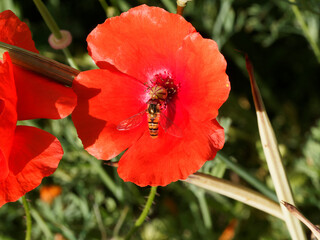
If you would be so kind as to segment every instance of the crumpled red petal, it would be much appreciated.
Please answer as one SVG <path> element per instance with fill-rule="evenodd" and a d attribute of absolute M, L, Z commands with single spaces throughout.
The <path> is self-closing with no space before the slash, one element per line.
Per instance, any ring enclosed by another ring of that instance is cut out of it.
<path fill-rule="evenodd" d="M 7 10 L 0 13 L 0 41 L 9 44 L 23 48 L 30 51 L 38 53 L 38 52 L 32 39 L 31 32 L 28 27 L 26 23 L 22 22 L 12 11 L 8 10 Z"/>
<path fill-rule="evenodd" d="M 74 108 L 76 103 L 76 96 L 71 88 L 63 86 L 37 74 L 20 68 L 14 65 L 14 77 L 16 84 L 16 88 L 19 96 L 17 105 L 18 119 L 21 120 L 41 118 L 59 119 L 70 115 Z M 13 45 L 38 53 L 38 51 L 35 47 L 29 28 L 25 23 L 20 21 L 18 17 L 14 13 L 8 10 L 0 13 L 0 41 Z"/>
<path fill-rule="evenodd" d="M 6 160 L 9 158 L 12 143 L 17 120 L 16 106 L 17 98 L 15 86 L 13 78 L 12 66 L 9 55 L 8 53 L 3 53 L 3 62 L 0 61 L 0 137 L 0 148 Z"/>
<path fill-rule="evenodd" d="M 78 103 L 72 115 L 72 119 L 77 130 L 79 138 L 81 139 L 85 149 L 94 156 L 99 159 L 111 159 L 129 147 L 147 128 L 143 129 L 138 127 L 130 131 L 118 131 L 116 128 L 117 124 L 144 109 L 146 105 L 142 100 L 136 97 L 144 94 L 145 86 L 128 76 L 117 71 L 103 70 L 98 69 L 80 73 L 75 79 L 73 83 L 73 89 L 78 97 Z"/>
<path fill-rule="evenodd" d="M 14 77 L 16 84 L 17 95 L 19 96 L 17 104 L 18 120 L 35 119 L 39 118 L 60 119 L 70 115 L 74 109 L 77 102 L 77 98 L 76 95 L 71 88 L 62 85 L 54 82 L 44 77 L 32 72 L 23 69 L 14 65 L 13 67 L 14 71 Z"/>
<path fill-rule="evenodd" d="M 185 108 L 189 112 L 191 117 L 199 121 L 208 121 L 215 118 L 218 114 L 218 110 L 228 97 L 230 90 L 230 85 L 228 77 L 225 71 L 226 69 L 226 62 L 223 56 L 219 51 L 217 44 L 213 41 L 208 39 L 203 39 L 199 33 L 193 33 L 186 37 L 183 42 L 182 46 L 177 53 L 176 57 L 177 61 L 177 66 L 175 74 L 176 78 L 181 82 L 181 87 L 178 96 Z"/>
<path fill-rule="evenodd" d="M 0 207 L 6 203 L 18 200 L 21 196 L 37 187 L 41 182 L 43 178 L 52 174 L 56 169 L 63 154 L 63 151 L 58 139 L 49 133 L 37 128 L 26 126 L 17 126 L 15 133 L 14 140 L 9 161 L 9 174 L 6 179 L 2 180 L 0 183 Z"/>
<path fill-rule="evenodd" d="M 183 39 L 189 34 L 195 31 L 194 27 L 179 15 L 170 13 L 160 8 L 142 5 L 131 9 L 127 12 L 122 14 L 118 17 L 109 18 L 104 23 L 97 26 L 89 35 L 87 39 L 89 53 L 99 67 L 104 68 L 106 63 L 112 64 L 120 71 L 134 77 L 140 81 L 145 82 L 151 80 L 155 73 L 166 70 L 170 72 L 171 68 L 175 66 L 175 54 L 180 46 Z"/>
<path fill-rule="evenodd" d="M 222 148 L 224 141 L 224 132 L 222 128 L 215 119 L 206 125 L 200 124 L 194 121 L 190 123 L 189 127 L 185 132 L 184 138 L 176 138 L 164 133 L 160 128 L 159 138 L 151 139 L 149 133 L 145 132 L 143 136 L 131 147 L 127 150 L 119 161 L 118 172 L 119 176 L 125 181 L 129 181 L 141 186 L 164 186 L 180 179 L 185 179 L 191 174 L 199 170 L 206 161 L 214 158 L 218 150 Z"/>

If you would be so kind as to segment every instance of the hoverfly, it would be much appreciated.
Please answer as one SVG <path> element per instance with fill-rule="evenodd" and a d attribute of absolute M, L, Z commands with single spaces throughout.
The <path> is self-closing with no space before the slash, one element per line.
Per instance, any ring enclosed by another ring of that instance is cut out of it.
<path fill-rule="evenodd" d="M 143 121 L 145 113 L 147 114 L 148 124 L 149 131 L 151 138 L 157 138 L 159 130 L 159 124 L 165 131 L 171 135 L 178 137 L 182 137 L 182 132 L 180 128 L 173 123 L 173 121 L 168 118 L 162 111 L 167 94 L 166 90 L 162 87 L 156 86 L 151 89 L 150 94 L 151 98 L 147 103 L 147 109 L 144 110 L 132 116 L 127 119 L 120 122 L 117 126 L 117 130 L 124 131 L 132 129 L 139 126 Z"/>

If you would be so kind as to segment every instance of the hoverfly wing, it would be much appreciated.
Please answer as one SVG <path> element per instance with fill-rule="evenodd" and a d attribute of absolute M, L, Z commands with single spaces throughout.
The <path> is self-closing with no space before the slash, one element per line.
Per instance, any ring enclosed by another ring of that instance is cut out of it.
<path fill-rule="evenodd" d="M 164 113 L 160 112 L 160 124 L 162 128 L 163 128 L 165 132 L 173 136 L 181 138 L 183 136 L 183 132 L 181 128 L 176 125 L 172 120 L 167 117 Z"/>
<path fill-rule="evenodd" d="M 124 131 L 132 129 L 137 127 L 142 123 L 144 114 L 146 113 L 146 110 L 144 110 L 140 112 L 120 122 L 117 126 L 117 130 L 122 131 Z"/>

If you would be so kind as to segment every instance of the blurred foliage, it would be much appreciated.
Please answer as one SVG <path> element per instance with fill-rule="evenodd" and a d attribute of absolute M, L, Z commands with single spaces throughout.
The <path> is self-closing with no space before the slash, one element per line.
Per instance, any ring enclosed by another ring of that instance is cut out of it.
<path fill-rule="evenodd" d="M 220 111 L 220 122 L 226 127 L 227 141 L 223 150 L 224 155 L 238 159 L 238 163 L 248 172 L 266 184 L 269 188 L 273 188 L 259 139 L 256 120 L 244 58 L 240 52 L 247 52 L 255 68 L 255 74 L 262 93 L 269 116 L 276 132 L 287 171 L 299 209 L 314 223 L 320 223 L 320 131 L 319 64 L 299 26 L 291 10 L 290 1 L 244 0 L 195 0 L 187 4 L 183 16 L 191 22 L 204 37 L 214 39 L 218 44 L 228 63 L 227 71 L 230 78 L 232 89 L 230 97 Z M 50 177 L 44 179 L 42 185 L 54 184 L 62 187 L 62 194 L 56 197 L 50 205 L 39 198 L 39 188 L 27 194 L 32 209 L 33 225 L 33 239 L 52 239 L 59 234 L 68 240 L 83 239 L 121 239 L 130 229 L 139 215 L 150 188 L 139 188 L 133 184 L 124 182 L 119 178 L 115 169 L 88 155 L 83 149 L 70 118 L 60 120 L 44 120 L 26 121 L 21 123 L 39 127 L 57 136 L 63 145 L 65 154 L 56 172 Z M 200 189 L 181 182 L 175 182 L 166 187 L 160 188 L 148 220 L 138 232 L 134 235 L 134 239 L 217 239 L 232 221 L 237 218 L 237 226 L 233 228 L 235 239 L 289 239 L 285 226 L 280 220 L 240 203 L 214 193 L 207 193 Z M 86 37 L 96 25 L 103 22 L 107 16 L 111 17 L 142 3 L 175 11 L 175 2 L 171 0 L 109 0 L 105 6 L 104 1 L 71 0 L 67 1 L 55 0 L 46 0 L 45 3 L 61 28 L 70 30 L 73 36 L 73 43 L 69 48 L 82 70 L 87 70 L 95 67 L 86 51 Z M 32 1 L 7 0 L 0 2 L 0 10 L 11 9 L 24 21 L 29 24 L 37 47 L 42 54 L 65 63 L 63 53 L 50 48 L 47 39 L 50 33 Z M 25 230 L 24 211 L 20 202 L 5 204 L 0 210 L 0 240 L 24 239 Z M 300 0 L 296 2 L 309 28 L 312 38 L 319 44 L 319 8 L 320 4 L 318 0 Z M 205 163 L 201 171 L 251 187 L 219 159 Z"/>

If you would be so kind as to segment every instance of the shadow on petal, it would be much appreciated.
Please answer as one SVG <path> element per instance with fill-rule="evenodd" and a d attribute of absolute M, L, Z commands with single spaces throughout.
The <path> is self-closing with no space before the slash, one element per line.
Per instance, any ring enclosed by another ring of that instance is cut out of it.
<path fill-rule="evenodd" d="M 89 100 L 97 95 L 101 92 L 101 89 L 92 88 L 88 88 L 82 85 L 77 84 L 76 91 L 85 92 L 86 96 L 79 97 L 77 106 L 72 114 L 72 119 L 77 131 L 79 137 L 82 141 L 84 148 L 86 148 L 94 144 L 98 138 L 100 134 L 107 124 L 107 121 L 100 119 L 94 117 L 90 115 L 89 111 L 90 109 L 89 104 Z"/>
<path fill-rule="evenodd" d="M 3 112 L 5 104 L 3 99 L 2 101 L 1 97 L 0 100 L 0 117 L 2 113 Z"/>
<path fill-rule="evenodd" d="M 45 77 L 14 65 L 13 67 L 14 71 L 14 76 L 18 98 L 17 107 L 18 119 L 22 120 L 42 118 L 55 119 L 61 119 L 71 114 L 76 104 L 76 96 L 71 88 L 52 81 Z"/>

